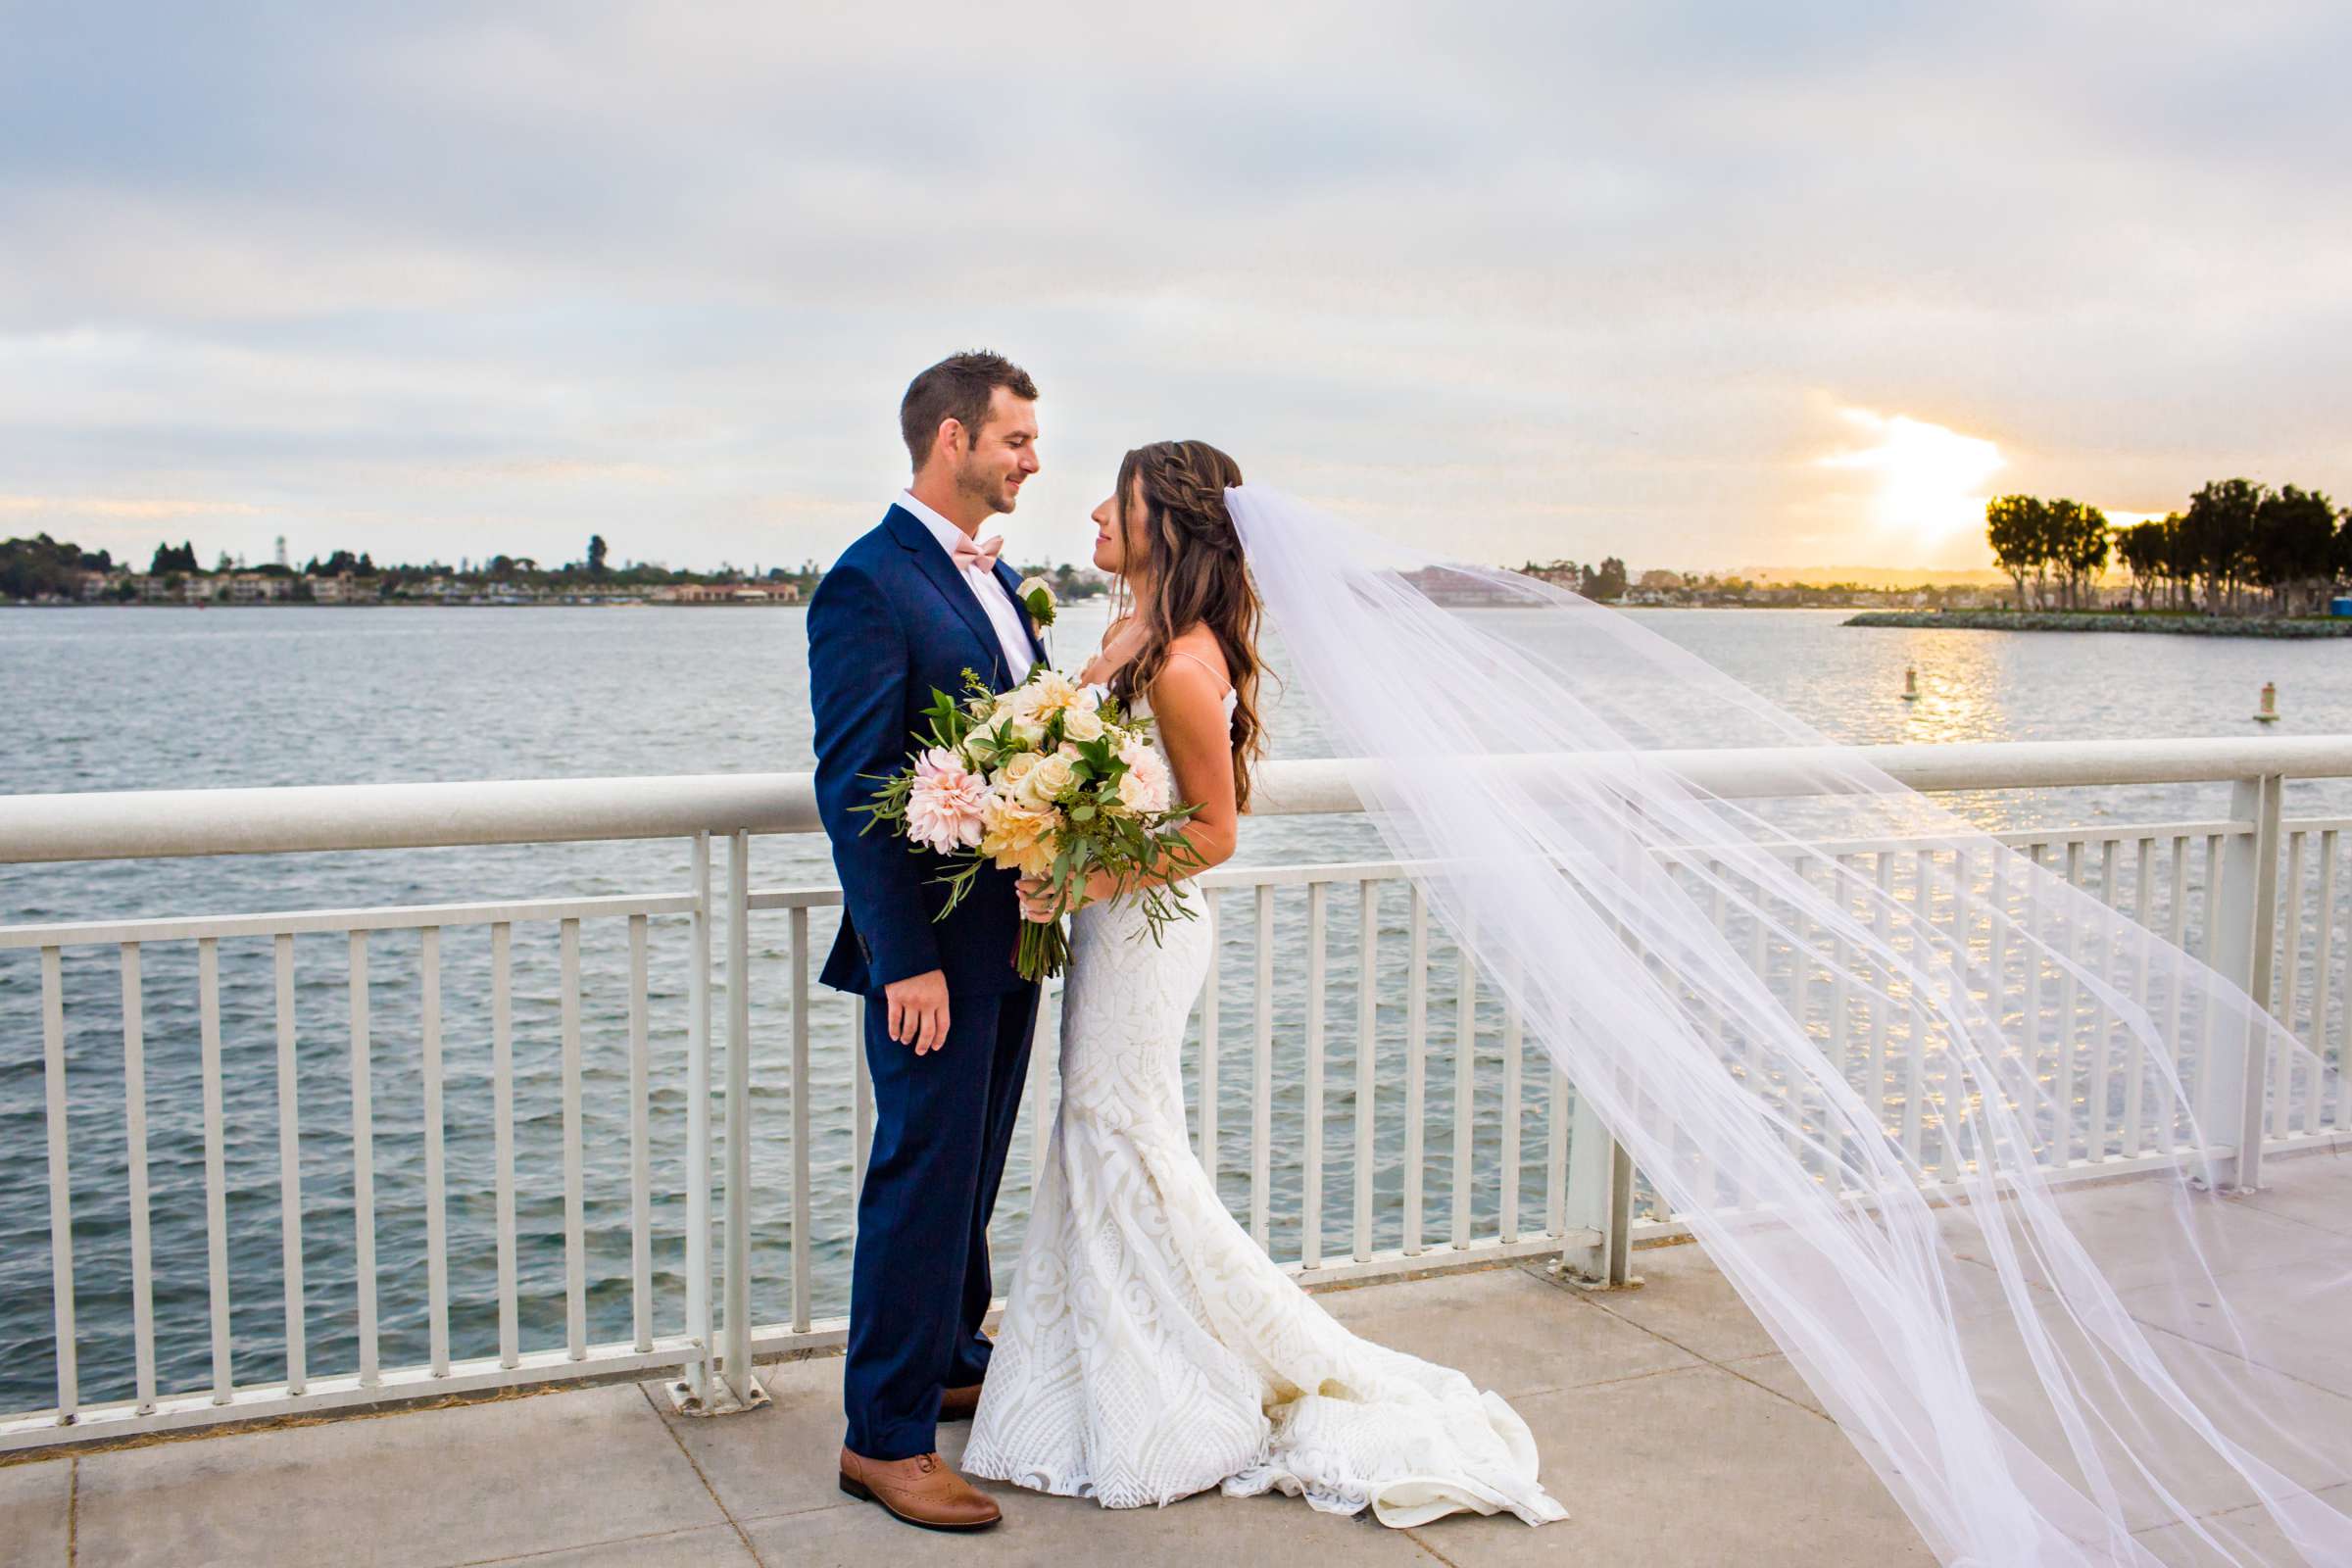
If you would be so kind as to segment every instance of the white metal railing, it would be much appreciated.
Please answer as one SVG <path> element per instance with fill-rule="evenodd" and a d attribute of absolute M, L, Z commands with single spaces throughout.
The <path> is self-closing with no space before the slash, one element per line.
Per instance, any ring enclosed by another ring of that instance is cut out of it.
<path fill-rule="evenodd" d="M 850 1151 L 843 1175 L 861 1177 L 872 1128 L 859 1018 L 823 1030 L 811 996 L 812 915 L 839 903 L 834 888 L 753 888 L 753 835 L 817 828 L 808 775 L 719 776 L 0 798 L 0 862 L 682 837 L 691 847 L 689 886 L 655 894 L 0 927 L 0 947 L 37 957 L 57 1395 L 49 1407 L 0 1413 L 0 1449 L 442 1394 L 676 1367 L 681 1407 L 739 1409 L 760 1399 L 755 1358 L 839 1343 L 846 1321 L 821 1312 L 812 1099 L 819 1084 L 849 1081 Z M 1404 867 L 1391 861 L 1222 868 L 1202 878 L 1213 925 L 1246 904 L 1249 1011 L 1224 1012 L 1226 962 L 1203 990 L 1189 1062 L 1199 1153 L 1254 1235 L 1310 1283 L 1545 1254 L 1599 1280 L 1623 1280 L 1629 1243 L 1678 1228 L 1457 949 L 1433 953 L 1427 911 Z M 1929 790 L 2229 781 L 2225 819 L 1998 835 L 2200 954 L 2274 1007 L 2325 1058 L 2342 1054 L 2352 980 L 2336 960 L 2338 843 L 2352 818 L 2281 819 L 2286 778 L 2352 777 L 2352 738 L 1860 748 L 1884 768 Z M 128 1297 L 134 1386 L 127 1397 L 84 1399 L 78 1368 L 68 1076 L 66 955 L 112 948 L 120 979 L 127 1275 L 96 1293 Z M 149 1221 L 144 954 L 159 945 L 194 945 L 204 1146 L 205 1329 L 211 1385 L 158 1386 L 155 1256 Z M 224 1120 L 220 944 L 267 941 L 272 964 L 284 1377 L 239 1376 Z M 314 1312 L 305 1288 L 305 1151 L 297 1096 L 296 939 L 345 938 L 354 1301 L 350 1369 L 316 1375 L 308 1356 Z M 371 953 L 391 933 L 414 934 L 418 996 L 413 1065 L 421 1093 L 424 1360 L 386 1367 L 380 1358 Z M 496 1351 L 455 1354 L 449 1207 L 452 1163 L 443 1138 L 443 936 L 487 930 L 493 1123 L 487 1183 L 494 1209 Z M 591 1341 L 582 933 L 616 927 L 626 938 L 628 1336 Z M 514 934 L 553 926 L 557 947 L 561 1291 L 534 1294 L 519 1278 Z M 754 1313 L 751 933 L 755 915 L 781 911 L 788 924 L 786 1310 L 779 1322 Z M 2264 1149 L 2352 1139 L 2346 1096 L 2266 1094 L 2264 1061 L 2228 1091 L 2240 1183 L 2251 1185 Z M 658 1188 L 650 999 L 657 935 L 682 936 L 683 1159 Z M 1326 1139 L 1333 889 L 1355 891 L 1344 1184 L 1333 1183 Z M 1727 798 L 1784 793 L 1814 774 L 1804 753 L 1677 753 L 1670 763 Z M 1347 762 L 1271 764 L 1258 790 L 1263 815 L 1359 810 Z M 1828 1044 L 1858 1081 L 1902 1089 L 1915 1072 L 1881 1017 L 1850 1038 L 1841 1008 Z M 2074 1163 L 2086 1175 L 2144 1163 L 2140 1106 L 2098 1119 Z M 1883 884 L 1920 880 L 1928 851 L 1894 842 L 1815 847 Z M 683 1278 L 664 1297 L 653 1266 L 656 1207 L 683 1212 Z M 1304 973 L 1276 972 L 1280 900 L 1303 892 Z M 1039 1049 L 1026 1112 L 1032 1164 L 1044 1153 L 1052 1049 Z M 1278 1137 L 1277 1056 L 1298 1054 L 1295 1147 Z M 1920 1152 L 1915 1076 L 1907 1093 L 1887 1093 L 1889 1132 Z M 1402 1002 L 1387 1008 L 1378 984 L 1389 940 L 1403 943 Z M 524 1345 L 523 1312 L 562 1304 L 562 1336 Z M 1435 1233 L 1424 1189 L 1434 1173 L 1446 1189 Z M 712 887 L 714 837 L 728 841 L 724 888 Z M 1400 1098 L 1383 1072 L 1384 1040 L 1402 1069 Z M 683 1330 L 656 1333 L 657 1312 L 683 1309 Z M 1303 1007 L 1297 1030 L 1277 1030 L 1277 1005 Z"/>

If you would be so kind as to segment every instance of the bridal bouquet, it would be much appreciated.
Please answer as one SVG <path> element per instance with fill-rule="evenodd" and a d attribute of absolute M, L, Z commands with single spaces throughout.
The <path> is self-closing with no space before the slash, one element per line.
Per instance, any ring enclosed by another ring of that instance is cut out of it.
<path fill-rule="evenodd" d="M 935 879 L 951 888 L 941 918 L 960 902 L 984 864 L 1047 879 L 1054 890 L 1055 920 L 1024 921 L 1017 960 L 1018 971 L 1030 980 L 1060 973 L 1068 953 L 1059 915 L 1079 906 L 1090 871 L 1101 867 L 1125 887 L 1147 875 L 1179 876 L 1204 863 L 1179 829 L 1200 808 L 1174 806 L 1172 779 L 1151 737 L 1149 716 L 1130 716 L 1101 685 L 1082 686 L 1040 662 L 1020 685 L 998 695 L 972 670 L 963 671 L 969 695 L 960 703 L 936 689 L 908 767 L 881 779 L 870 804 L 852 808 L 869 814 L 863 832 L 882 822 L 898 823 L 911 853 L 932 853 L 962 862 Z M 1179 893 L 1164 883 L 1138 887 L 1154 941 L 1168 919 L 1196 917 Z"/>

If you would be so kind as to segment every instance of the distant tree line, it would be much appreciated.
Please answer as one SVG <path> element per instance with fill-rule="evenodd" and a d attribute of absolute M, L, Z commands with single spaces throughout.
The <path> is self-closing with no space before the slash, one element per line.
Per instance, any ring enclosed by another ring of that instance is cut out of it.
<path fill-rule="evenodd" d="M 592 534 L 581 559 L 547 568 L 532 558 L 502 554 L 456 568 L 445 563 L 377 564 L 368 552 L 339 549 L 312 558 L 298 569 L 270 563 L 247 568 L 223 552 L 208 573 L 190 542 L 157 545 L 146 569 L 176 598 L 186 579 L 248 569 L 263 575 L 295 578 L 289 598 L 300 603 L 311 599 L 307 578 L 347 576 L 365 585 L 365 590 L 387 600 L 433 579 L 497 584 L 500 588 L 574 592 L 584 588 L 646 589 L 681 584 L 754 580 L 773 585 L 796 584 L 806 599 L 822 577 L 822 566 L 811 559 L 795 567 L 741 568 L 723 562 L 713 570 L 673 569 L 651 562 L 612 565 L 609 544 L 601 534 Z M 43 535 L 0 542 L 0 599 L 80 598 L 83 572 L 128 570 L 104 550 L 92 553 Z M 1050 577 L 1058 598 L 1066 601 L 1103 592 L 1105 585 L 1066 562 L 1054 566 L 1043 563 L 1015 567 L 1022 574 Z M 116 597 L 136 598 L 136 586 L 124 580 L 116 591 Z"/>
<path fill-rule="evenodd" d="M 11 539 L 0 543 L 0 598 L 31 599 L 45 596 L 79 597 L 82 573 L 93 570 L 106 571 L 114 568 L 109 551 L 85 552 L 70 542 L 59 542 L 44 532 L 30 539 Z"/>
<path fill-rule="evenodd" d="M 1622 559 L 1611 556 L 1603 558 L 1599 563 L 1581 564 L 1570 560 L 1556 559 L 1547 563 L 1527 562 L 1518 569 L 1521 574 L 1535 577 L 1571 589 L 1587 599 L 1612 601 L 1623 597 L 1629 586 L 1628 570 Z"/>
<path fill-rule="evenodd" d="M 2112 528 L 2097 508 L 2071 501 L 2004 494 L 1986 504 L 1986 537 L 1996 562 L 2015 583 L 2019 610 L 2043 608 L 2082 609 L 2082 592 L 2113 560 L 2131 573 L 2134 606 L 2222 613 L 2324 613 L 2338 582 L 2352 578 L 2352 509 L 2341 511 L 2323 493 L 2286 485 L 2276 490 L 2246 478 L 2209 482 L 2192 497 L 2186 510 L 2141 523 Z"/>

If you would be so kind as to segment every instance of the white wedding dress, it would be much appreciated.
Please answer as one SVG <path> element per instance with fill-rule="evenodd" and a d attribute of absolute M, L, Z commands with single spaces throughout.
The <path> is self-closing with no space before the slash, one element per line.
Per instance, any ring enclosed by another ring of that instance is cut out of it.
<path fill-rule="evenodd" d="M 1212 958 L 1206 919 L 1169 921 L 1157 946 L 1134 898 L 1082 906 L 1072 917 L 1059 1047 L 1060 1102 L 1015 1276 L 961 1465 L 965 1473 L 1121 1508 L 1163 1503 L 1214 1487 L 1239 1497 L 1278 1489 L 1326 1511 L 1352 1514 L 1369 1505 L 1383 1524 L 1407 1528 L 1459 1510 L 1513 1513 L 1532 1525 L 1568 1517 L 1539 1482 L 1537 1449 L 1525 1422 L 1494 1393 L 1478 1391 L 1463 1374 L 1356 1338 L 1294 1282 L 1227 1212 L 1189 1144 L 1179 1058 L 1188 1019 Z"/>

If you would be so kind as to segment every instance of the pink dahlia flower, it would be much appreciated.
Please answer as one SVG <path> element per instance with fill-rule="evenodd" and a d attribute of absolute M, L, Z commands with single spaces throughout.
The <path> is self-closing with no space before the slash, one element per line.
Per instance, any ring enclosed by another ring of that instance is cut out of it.
<path fill-rule="evenodd" d="M 934 747 L 917 760 L 906 816 L 909 837 L 940 854 L 979 846 L 989 789 L 983 776 L 968 769 L 953 752 Z"/>

